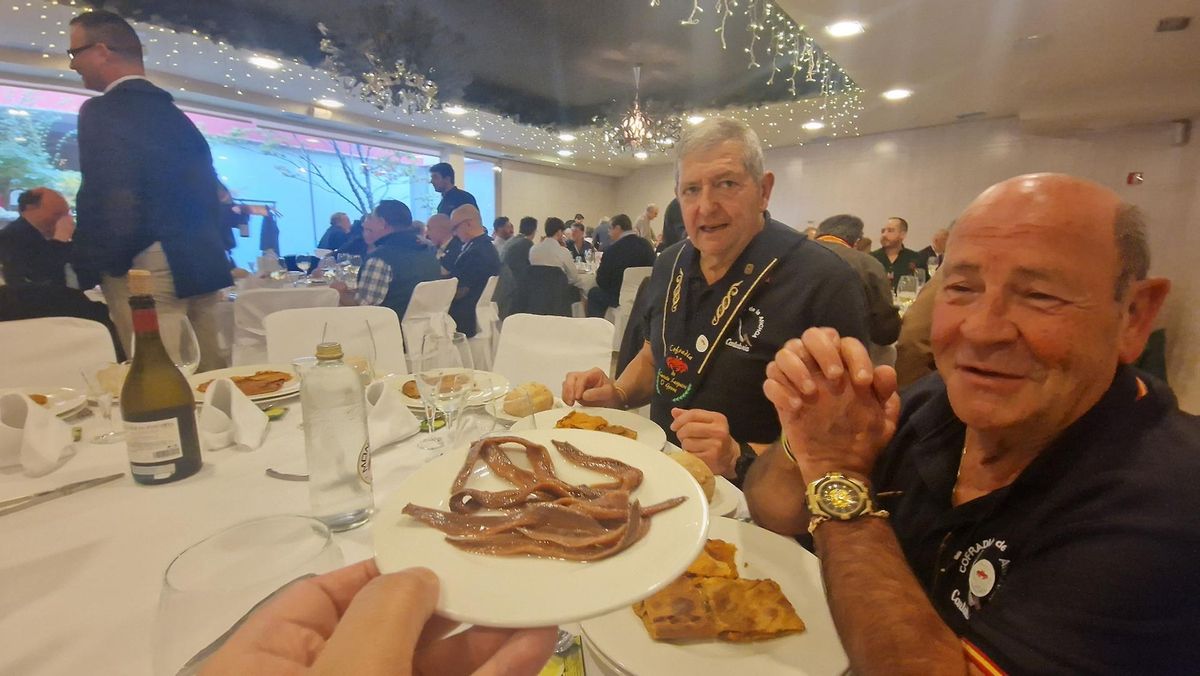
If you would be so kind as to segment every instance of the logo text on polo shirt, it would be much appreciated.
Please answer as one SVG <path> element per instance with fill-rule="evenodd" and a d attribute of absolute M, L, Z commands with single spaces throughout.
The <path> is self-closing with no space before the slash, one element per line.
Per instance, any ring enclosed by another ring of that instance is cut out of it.
<path fill-rule="evenodd" d="M 750 352 L 754 339 L 759 338 L 765 327 L 765 319 L 761 310 L 754 306 L 749 306 L 736 321 L 736 333 L 725 340 L 725 345 L 743 352 Z"/>
<path fill-rule="evenodd" d="M 1003 539 L 986 538 L 963 550 L 956 552 L 953 558 L 957 563 L 957 571 L 960 577 L 960 584 L 950 592 L 950 601 L 965 619 L 970 619 L 971 612 L 981 609 L 986 601 L 992 596 L 997 589 L 1002 577 L 1007 573 L 1011 560 L 1005 557 L 1009 544 Z"/>

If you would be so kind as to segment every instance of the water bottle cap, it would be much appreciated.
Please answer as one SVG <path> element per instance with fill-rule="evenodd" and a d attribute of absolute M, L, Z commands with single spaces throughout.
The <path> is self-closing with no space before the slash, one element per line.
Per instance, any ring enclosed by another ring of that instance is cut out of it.
<path fill-rule="evenodd" d="M 326 342 L 318 344 L 315 356 L 320 360 L 334 360 L 343 358 L 343 351 L 339 342 Z"/>

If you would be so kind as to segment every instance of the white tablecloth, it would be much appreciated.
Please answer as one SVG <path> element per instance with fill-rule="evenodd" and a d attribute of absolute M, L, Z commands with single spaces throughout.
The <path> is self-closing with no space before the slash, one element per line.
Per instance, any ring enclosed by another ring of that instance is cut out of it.
<path fill-rule="evenodd" d="M 194 477 L 162 486 L 142 486 L 127 477 L 0 518 L 0 634 L 5 649 L 0 650 L 0 674 L 42 675 L 73 674 L 134 676 L 151 673 L 152 636 L 162 575 L 173 558 L 186 547 L 230 525 L 261 516 L 286 513 L 305 514 L 309 510 L 308 484 L 265 477 L 265 468 L 294 470 L 305 452 L 299 402 L 292 399 L 288 415 L 272 423 L 265 445 L 253 452 L 218 451 L 204 454 L 204 468 Z M 76 456 L 50 475 L 31 479 L 17 472 L 0 473 L 0 500 L 128 470 L 125 444 L 97 445 L 80 442 Z M 410 474 L 434 456 L 418 447 L 419 436 L 378 450 L 373 456 L 374 492 L 379 504 Z M 348 564 L 374 555 L 369 525 L 333 536 Z M 84 439 L 91 438 L 102 424 L 97 415 L 84 423 Z M 563 627 L 578 634 L 578 624 Z"/>

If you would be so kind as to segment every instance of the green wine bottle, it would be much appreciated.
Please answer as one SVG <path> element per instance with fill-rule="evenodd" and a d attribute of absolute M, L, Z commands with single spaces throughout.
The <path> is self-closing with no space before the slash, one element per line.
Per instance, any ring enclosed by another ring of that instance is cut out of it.
<path fill-rule="evenodd" d="M 202 464 L 192 389 L 182 372 L 174 365 L 161 340 L 149 272 L 142 270 L 130 270 L 128 276 L 135 348 L 132 363 L 121 393 L 121 409 L 133 479 L 142 484 L 160 484 L 179 480 L 197 473 Z"/>

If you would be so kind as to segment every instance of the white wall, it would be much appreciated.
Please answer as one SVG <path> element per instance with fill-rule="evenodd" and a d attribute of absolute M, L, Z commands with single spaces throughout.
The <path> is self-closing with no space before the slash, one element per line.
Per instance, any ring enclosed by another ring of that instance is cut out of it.
<path fill-rule="evenodd" d="M 1200 275 L 1195 274 L 1193 261 L 1200 259 L 1200 138 L 1185 146 L 1172 146 L 1172 125 L 1160 124 L 1060 138 L 1023 134 L 1015 118 L 964 123 L 833 141 L 830 145 L 809 145 L 767 151 L 767 168 L 777 175 L 771 206 L 772 215 L 798 228 L 837 213 L 855 213 L 867 222 L 867 235 L 878 243 L 878 228 L 889 215 L 904 216 L 910 224 L 909 247 L 924 248 L 934 230 L 949 223 L 971 199 L 991 184 L 1018 174 L 1039 171 L 1065 172 L 1091 179 L 1115 189 L 1122 198 L 1143 208 L 1150 224 L 1153 274 L 1171 278 L 1175 286 L 1161 322 L 1168 330 L 1168 362 L 1170 379 L 1185 408 L 1200 413 L 1200 308 Z M 669 199 L 673 186 L 673 168 L 666 165 L 649 167 L 621 180 L 617 190 L 618 202 L 640 204 L 648 198 Z M 1126 186 L 1126 174 L 1133 171 L 1146 172 L 1144 185 Z"/>
<path fill-rule="evenodd" d="M 503 161 L 501 165 L 500 186 L 497 201 L 497 214 L 509 217 L 516 224 L 522 216 L 535 216 L 541 224 L 546 217 L 555 216 L 565 219 L 573 217 L 577 213 L 583 214 L 588 225 L 596 226 L 599 217 L 610 214 L 615 200 L 617 179 L 615 178 L 569 171 L 512 161 Z"/>

